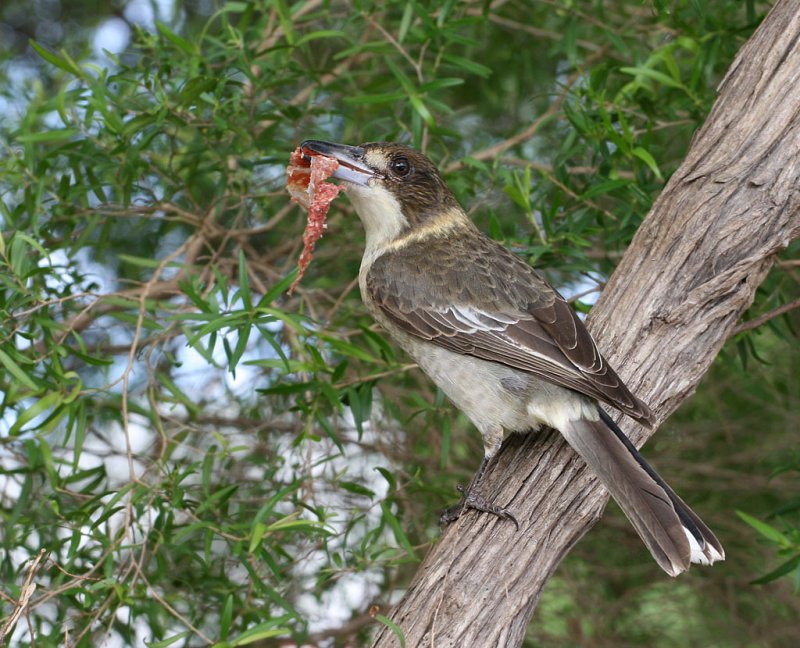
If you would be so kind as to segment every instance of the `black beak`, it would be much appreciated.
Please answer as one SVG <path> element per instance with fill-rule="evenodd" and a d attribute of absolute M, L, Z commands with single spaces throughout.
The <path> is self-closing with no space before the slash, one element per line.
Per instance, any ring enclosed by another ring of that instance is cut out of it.
<path fill-rule="evenodd" d="M 370 179 L 377 175 L 364 161 L 365 150 L 363 148 L 317 140 L 306 140 L 300 146 L 301 150 L 306 157 L 310 157 L 316 154 L 334 158 L 338 161 L 340 166 L 334 173 L 332 177 L 343 181 L 362 186 L 367 186 Z"/>

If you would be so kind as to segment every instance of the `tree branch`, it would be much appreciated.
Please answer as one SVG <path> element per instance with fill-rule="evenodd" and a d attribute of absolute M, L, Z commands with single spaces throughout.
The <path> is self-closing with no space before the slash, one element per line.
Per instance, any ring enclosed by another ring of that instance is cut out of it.
<path fill-rule="evenodd" d="M 757 328 L 769 321 L 800 307 L 800 298 L 771 310 L 751 320 L 740 322 L 731 332 L 731 337 L 740 333 Z"/>

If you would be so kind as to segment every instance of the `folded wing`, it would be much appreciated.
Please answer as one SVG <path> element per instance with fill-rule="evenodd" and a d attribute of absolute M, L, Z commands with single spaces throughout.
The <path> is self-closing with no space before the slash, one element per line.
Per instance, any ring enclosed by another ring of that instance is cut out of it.
<path fill-rule="evenodd" d="M 610 405 L 648 426 L 653 425 L 653 415 L 647 406 L 632 394 L 601 354 L 585 326 L 565 300 L 527 264 L 500 245 L 475 231 L 475 242 L 469 248 L 452 245 L 444 238 L 425 248 L 425 256 L 437 259 L 438 268 L 431 274 L 429 264 L 419 263 L 420 246 L 409 246 L 385 253 L 374 262 L 367 276 L 367 289 L 384 315 L 406 332 L 455 352 L 502 364 L 531 373 L 542 379 L 579 392 Z"/>

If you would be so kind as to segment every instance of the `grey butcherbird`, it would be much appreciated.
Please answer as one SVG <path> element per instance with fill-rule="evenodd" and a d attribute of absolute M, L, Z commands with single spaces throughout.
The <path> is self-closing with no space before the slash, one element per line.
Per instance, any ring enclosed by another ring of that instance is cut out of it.
<path fill-rule="evenodd" d="M 476 492 L 487 464 L 499 449 L 505 433 L 548 426 L 557 429 L 596 474 L 625 513 L 659 565 L 672 577 L 688 569 L 690 562 L 708 564 L 725 557 L 718 539 L 645 461 L 597 401 L 611 406 L 651 428 L 655 420 L 649 408 L 629 391 L 598 350 L 587 329 L 564 299 L 529 265 L 480 232 L 469 219 L 431 161 L 406 145 L 382 142 L 351 146 L 311 140 L 302 143 L 303 152 L 336 158 L 340 165 L 332 177 L 346 183 L 347 193 L 366 230 L 366 246 L 358 276 L 362 297 L 373 317 L 478 428 L 483 437 L 485 456 L 460 506 L 488 511 L 514 519 L 505 509 L 486 503 Z"/>

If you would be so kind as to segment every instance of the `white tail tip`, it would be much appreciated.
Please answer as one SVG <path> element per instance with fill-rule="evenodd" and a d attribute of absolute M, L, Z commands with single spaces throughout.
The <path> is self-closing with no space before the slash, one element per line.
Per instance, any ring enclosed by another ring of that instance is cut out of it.
<path fill-rule="evenodd" d="M 724 560 L 725 556 L 708 542 L 705 542 L 701 545 L 692 533 L 684 527 L 683 529 L 690 545 L 690 562 L 705 565 L 712 565 L 714 562 Z"/>

